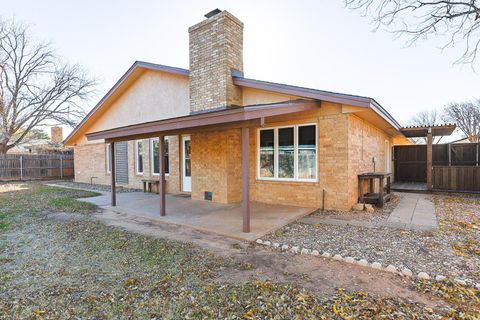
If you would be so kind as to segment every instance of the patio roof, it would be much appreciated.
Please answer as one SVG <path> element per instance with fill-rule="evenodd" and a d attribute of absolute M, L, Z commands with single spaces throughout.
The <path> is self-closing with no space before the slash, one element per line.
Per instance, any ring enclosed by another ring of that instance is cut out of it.
<path fill-rule="evenodd" d="M 441 124 L 443 125 L 423 126 L 413 126 L 401 128 L 400 130 L 405 136 L 410 138 L 415 137 L 426 137 L 430 129 L 433 136 L 448 136 L 452 134 L 456 127 L 456 124 Z"/>
<path fill-rule="evenodd" d="M 97 132 L 90 133 L 86 135 L 88 140 L 93 140 L 104 139 L 110 141 L 115 141 L 130 140 L 157 136 L 160 134 L 164 135 L 177 134 L 201 130 L 216 129 L 239 128 L 249 126 L 258 126 L 262 125 L 265 117 L 276 116 L 318 109 L 320 106 L 320 102 L 311 100 L 301 100 L 292 100 L 276 103 L 230 108 L 223 108 L 208 112 L 197 113 L 185 116 L 115 128 Z"/>

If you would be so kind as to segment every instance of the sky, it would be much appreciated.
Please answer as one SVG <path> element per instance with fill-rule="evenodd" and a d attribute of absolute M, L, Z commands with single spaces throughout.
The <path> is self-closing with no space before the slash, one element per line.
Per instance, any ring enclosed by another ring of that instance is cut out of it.
<path fill-rule="evenodd" d="M 250 1 L 178 0 L 173 1 L 121 0 L 0 0 L 0 16 L 29 24 L 32 37 L 52 42 L 58 53 L 68 62 L 82 65 L 92 77 L 98 80 L 96 93 L 85 107 L 88 112 L 135 61 L 140 60 L 188 69 L 188 27 L 204 19 L 203 15 L 216 8 L 227 10 L 244 22 L 244 71 L 245 77 L 319 89 L 373 97 L 404 126 L 416 112 L 441 107 L 452 101 L 472 100 L 480 97 L 480 74 L 474 72 L 470 65 L 453 65 L 460 54 L 460 48 L 441 50 L 442 39 L 428 39 L 407 48 L 405 41 L 384 30 L 375 30 L 369 18 L 346 8 L 342 0 L 299 0 L 295 1 L 277 0 Z"/>

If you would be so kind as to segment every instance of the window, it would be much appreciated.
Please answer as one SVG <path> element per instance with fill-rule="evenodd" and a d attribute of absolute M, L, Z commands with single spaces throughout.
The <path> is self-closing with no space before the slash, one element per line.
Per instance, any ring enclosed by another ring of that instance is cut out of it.
<path fill-rule="evenodd" d="M 111 163 L 110 156 L 111 150 L 109 142 L 107 145 L 106 143 L 106 163 L 107 173 L 111 173 Z"/>
<path fill-rule="evenodd" d="M 259 130 L 259 156 L 258 179 L 264 179 L 306 181 L 317 181 L 317 136 L 315 124 L 294 126 L 263 129 Z"/>
<path fill-rule="evenodd" d="M 295 157 L 294 152 L 294 126 L 289 128 L 282 128 L 278 129 L 278 178 L 294 178 L 294 161 Z"/>
<path fill-rule="evenodd" d="M 259 165 L 260 173 L 260 177 L 274 177 L 274 129 L 267 130 L 260 130 L 260 161 Z"/>
<path fill-rule="evenodd" d="M 317 158 L 316 153 L 316 126 L 311 125 L 309 126 L 298 126 L 298 177 L 300 179 L 316 179 Z"/>
<path fill-rule="evenodd" d="M 136 173 L 140 175 L 143 174 L 143 159 L 144 157 L 143 144 L 144 146 L 143 141 L 139 140 L 135 142 L 136 162 Z"/>
<path fill-rule="evenodd" d="M 151 159 L 152 175 L 159 175 L 159 146 L 158 139 L 155 139 L 151 140 L 151 148 L 150 146 L 151 154 Z M 168 139 L 169 138 L 165 137 L 164 143 L 164 156 L 163 156 L 165 168 L 165 174 L 169 174 L 169 144 Z"/>

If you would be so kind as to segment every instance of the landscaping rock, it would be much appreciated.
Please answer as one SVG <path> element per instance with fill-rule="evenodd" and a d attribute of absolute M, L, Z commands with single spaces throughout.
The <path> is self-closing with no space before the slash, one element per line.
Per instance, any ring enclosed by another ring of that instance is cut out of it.
<path fill-rule="evenodd" d="M 309 254 L 310 251 L 308 249 L 304 248 L 303 248 L 300 253 L 303 254 Z"/>
<path fill-rule="evenodd" d="M 437 282 L 441 282 L 445 280 L 446 278 L 446 277 L 441 275 L 437 275 L 435 278 L 435 279 Z"/>
<path fill-rule="evenodd" d="M 328 252 L 324 252 L 322 255 L 322 257 L 326 257 L 327 258 L 331 257 L 331 254 Z"/>
<path fill-rule="evenodd" d="M 280 244 L 276 242 L 275 242 L 271 245 L 275 248 L 279 248 L 280 246 Z"/>
<path fill-rule="evenodd" d="M 402 269 L 401 273 L 406 276 L 412 277 L 411 276 L 413 275 L 412 271 L 406 268 L 404 269 Z"/>
<path fill-rule="evenodd" d="M 352 257 L 347 257 L 343 259 L 345 260 L 344 261 L 348 263 L 355 263 L 355 259 Z"/>
<path fill-rule="evenodd" d="M 371 265 L 372 268 L 377 269 L 382 269 L 382 267 L 381 263 L 377 262 L 373 262 Z"/>
<path fill-rule="evenodd" d="M 425 272 L 419 272 L 417 276 L 420 279 L 425 280 L 429 280 L 430 278 L 430 276 Z"/>
<path fill-rule="evenodd" d="M 362 203 L 357 203 L 353 205 L 353 210 L 358 211 L 363 211 L 364 209 L 364 204 Z"/>
<path fill-rule="evenodd" d="M 315 250 L 312 250 L 311 255 L 316 256 L 318 256 L 320 254 L 319 251 Z"/>
<path fill-rule="evenodd" d="M 258 244 L 263 244 L 263 241 L 261 239 L 257 239 L 256 242 Z"/>
<path fill-rule="evenodd" d="M 478 199 L 460 195 L 424 195 L 434 201 L 438 220 L 442 227 L 434 232 L 407 230 L 403 229 L 406 225 L 399 224 L 397 228 L 387 227 L 381 224 L 387 220 L 391 211 L 395 207 L 393 203 L 396 197 L 401 200 L 405 198 L 405 194 L 392 194 L 392 201 L 385 203 L 384 208 L 376 208 L 373 214 L 358 211 L 341 212 L 327 210 L 313 214 L 310 219 L 314 220 L 311 224 L 300 222 L 293 223 L 284 228 L 281 232 L 273 233 L 262 238 L 292 246 L 296 245 L 314 250 L 339 254 L 345 257 L 351 256 L 365 259 L 370 262 L 378 261 L 384 266 L 391 264 L 397 267 L 398 272 L 407 268 L 416 276 L 419 272 L 424 271 L 431 275 L 443 275 L 452 280 L 456 278 L 467 279 L 475 279 L 475 283 L 480 282 L 478 275 L 478 267 L 480 263 L 480 255 L 457 255 L 451 248 L 455 244 L 461 252 L 468 253 L 469 245 L 467 239 L 472 239 L 477 243 L 480 239 L 480 232 L 473 227 L 472 221 L 477 221 L 480 217 L 480 211 L 478 207 Z M 470 227 L 460 229 L 458 225 L 465 225 Z M 425 248 L 425 244 L 436 244 Z"/>
<path fill-rule="evenodd" d="M 365 211 L 368 213 L 374 213 L 375 210 L 374 209 L 373 205 L 369 204 L 365 204 Z"/>
<path fill-rule="evenodd" d="M 271 244 L 271 242 L 269 241 L 264 241 L 263 244 L 267 246 L 270 246 Z"/>
<path fill-rule="evenodd" d="M 291 248 L 290 251 L 294 253 L 298 253 L 300 249 L 298 246 L 295 246 Z"/>
<path fill-rule="evenodd" d="M 342 256 L 338 254 L 335 254 L 333 257 L 334 260 L 340 260 L 338 261 L 342 260 Z"/>
<path fill-rule="evenodd" d="M 366 259 L 362 259 L 358 261 L 357 264 L 358 264 L 365 267 L 368 266 L 368 261 Z"/>
<path fill-rule="evenodd" d="M 394 266 L 390 264 L 390 266 L 389 264 L 386 268 L 386 271 L 390 272 L 395 273 L 397 272 L 397 268 Z"/>
<path fill-rule="evenodd" d="M 282 245 L 281 250 L 283 251 L 287 251 L 289 248 L 289 246 L 287 245 Z"/>

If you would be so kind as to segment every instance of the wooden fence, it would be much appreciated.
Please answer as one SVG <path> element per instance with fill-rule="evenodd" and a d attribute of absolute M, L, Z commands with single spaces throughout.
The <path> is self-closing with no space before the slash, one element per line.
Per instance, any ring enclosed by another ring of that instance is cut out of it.
<path fill-rule="evenodd" d="M 74 164 L 73 155 L 0 155 L 0 181 L 30 180 L 37 179 L 71 179 L 74 175 Z"/>
<path fill-rule="evenodd" d="M 480 166 L 433 166 L 433 175 L 432 179 L 433 189 L 455 191 L 480 191 Z"/>

